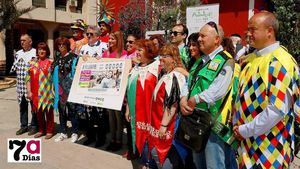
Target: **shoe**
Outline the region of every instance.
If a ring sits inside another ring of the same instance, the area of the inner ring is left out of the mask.
[[[58,142],[63,141],[63,140],[68,138],[69,137],[65,134],[63,133],[59,133],[61,134],[55,139],[55,142]]]
[[[104,149],[108,151],[112,150],[113,145],[114,147],[115,142],[110,142],[109,145]]]
[[[26,127],[22,128],[20,128],[16,133],[16,135],[20,135],[26,133],[28,130],[28,128]]]
[[[118,151],[122,149],[122,143],[113,143],[115,144],[111,147],[111,151]]]
[[[30,128],[28,132],[29,137],[30,136],[36,134],[38,131],[36,129],[32,128]]]
[[[45,139],[51,139],[53,137],[53,133],[47,133],[45,137]]]
[[[82,145],[88,145],[94,142],[96,140],[92,139],[88,139],[82,143],[84,144]]]
[[[71,142],[74,143],[78,140],[78,134],[74,133],[71,135]]]
[[[45,135],[45,133],[39,132],[35,134],[34,137],[34,138],[38,138],[44,135]]]
[[[95,148],[103,146],[105,144],[105,140],[99,140],[101,141],[96,141],[94,148],[95,146]]]

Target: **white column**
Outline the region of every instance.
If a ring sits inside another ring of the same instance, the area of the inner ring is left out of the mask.
[[[254,10],[255,0],[249,0],[249,6],[248,17],[248,21],[254,14]]]
[[[0,31],[0,75],[5,73],[6,65],[6,54],[5,49],[6,51],[5,46],[5,31],[4,29],[1,33]]]

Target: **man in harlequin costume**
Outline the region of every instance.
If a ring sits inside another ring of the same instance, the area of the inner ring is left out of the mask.
[[[224,51],[223,47],[220,45],[224,34],[222,27],[213,22],[209,22],[200,29],[198,42],[200,49],[205,55],[196,61],[192,68],[191,67],[188,83],[188,89],[182,90],[187,92],[183,92],[180,104],[182,114],[187,116],[190,115],[196,111],[202,111],[210,114],[216,121],[208,139],[205,149],[199,152],[193,152],[193,159],[197,169],[205,168],[207,167],[217,169],[222,168],[226,168],[226,165],[232,165],[225,160],[227,155],[226,144],[227,140],[225,141],[220,131],[215,128],[216,125],[221,126],[227,126],[227,122],[230,121],[231,113],[230,109],[227,111],[221,111],[225,108],[221,106],[227,103],[230,97],[230,90],[232,90],[234,66],[234,61],[228,52]],[[229,124],[226,130],[233,131]]]
[[[80,50],[82,46],[88,43],[88,38],[84,36],[84,32],[87,25],[86,25],[82,19],[77,19],[71,24],[71,28],[73,35],[73,37],[69,39],[71,45],[70,48],[71,48],[71,52],[77,55],[79,55]]]
[[[102,42],[108,43],[109,37],[110,32],[112,31],[112,27],[115,21],[114,18],[113,18],[108,14],[104,12],[100,16],[99,14],[98,20],[98,24],[100,31],[100,36],[98,36],[98,39]]]
[[[238,150],[238,154],[239,168],[288,168],[293,159],[294,143],[295,136],[294,133],[294,121],[300,122],[300,108],[299,91],[300,79],[299,68],[293,58],[276,40],[276,34],[278,30],[278,22],[273,13],[263,11],[252,16],[248,25],[248,32],[250,36],[250,45],[256,49],[253,53],[249,54],[245,61],[240,75],[238,95],[235,106],[236,112],[234,116],[234,128],[235,136],[241,141]]]
[[[20,111],[20,128],[16,133],[16,135],[19,135],[29,131],[28,135],[32,135],[36,133],[37,133],[38,124],[37,123],[37,118],[36,114],[32,112],[32,115],[30,127],[28,130],[28,104],[29,100],[27,100],[27,87],[25,81],[25,79],[27,75],[27,70],[29,65],[29,61],[36,57],[36,49],[32,48],[32,38],[28,34],[24,34],[20,36],[20,41],[22,48],[22,49],[16,52],[14,62],[10,72],[16,72],[17,78],[17,92],[18,100]]]

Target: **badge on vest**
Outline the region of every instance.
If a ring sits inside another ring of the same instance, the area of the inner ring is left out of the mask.
[[[213,60],[213,62],[212,60],[208,66],[208,69],[215,71],[216,71],[221,61],[217,60]]]

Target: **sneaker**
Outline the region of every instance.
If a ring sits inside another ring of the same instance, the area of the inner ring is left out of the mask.
[[[74,143],[78,140],[78,134],[74,133],[71,135],[71,142]]]
[[[26,133],[28,130],[28,128],[26,127],[22,128],[20,128],[16,133],[16,135],[20,135]]]
[[[55,142],[58,142],[63,141],[63,140],[68,138],[69,137],[65,134],[63,133],[59,133],[61,134],[55,139]]]

